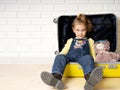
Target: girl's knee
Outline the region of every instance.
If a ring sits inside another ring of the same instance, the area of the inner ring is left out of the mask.
[[[86,56],[82,56],[82,57],[78,59],[78,62],[86,64],[93,64],[94,62],[93,58],[89,55],[84,55]]]
[[[57,60],[60,61],[58,60],[62,61],[66,61],[65,55],[60,54],[56,56],[55,60]]]
[[[65,58],[65,56],[61,54],[60,54],[55,57],[57,58]]]

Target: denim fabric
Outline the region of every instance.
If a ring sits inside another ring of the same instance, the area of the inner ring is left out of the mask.
[[[84,42],[82,46],[82,44],[78,46],[78,48],[76,48],[74,47],[78,45],[76,45],[77,40],[79,41],[79,39],[74,39],[72,40],[74,41],[72,41],[70,49],[66,56],[68,58],[72,61],[75,62],[78,60],[78,56],[79,57],[90,54],[89,49],[88,40],[86,39],[82,39],[83,43]]]
[[[94,62],[93,58],[89,55],[85,55],[83,56],[77,59],[79,60],[77,61],[82,67],[83,71],[85,75],[91,72],[93,71],[91,70],[93,70],[95,66],[94,67]]]
[[[94,61],[92,57],[90,55],[88,40],[87,39],[83,39],[82,42],[83,43],[77,46],[76,42],[77,40],[78,39],[73,39],[70,49],[67,54],[68,55],[62,55],[60,54],[55,57],[55,59],[52,69],[52,73],[56,73],[62,75],[63,75],[63,73],[67,63],[72,62],[76,62],[80,64],[81,65],[84,72],[84,74],[88,74],[90,72],[94,69]]]
[[[68,62],[65,55],[62,55],[60,54],[56,56],[55,59],[52,69],[52,73],[56,73],[62,75],[63,75],[64,70],[66,66],[66,65]]]

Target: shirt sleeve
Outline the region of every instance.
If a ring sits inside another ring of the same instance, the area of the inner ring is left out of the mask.
[[[94,49],[94,40],[91,38],[89,38],[89,43],[90,53],[94,60],[95,60],[96,55]]]
[[[70,48],[71,43],[73,39],[71,38],[67,40],[67,42],[64,47],[60,53],[61,54],[66,55],[68,52]]]

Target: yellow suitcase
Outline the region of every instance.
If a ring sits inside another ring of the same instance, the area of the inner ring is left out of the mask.
[[[116,49],[117,38],[116,37],[117,33],[116,35],[117,30],[116,25],[116,16],[114,14],[110,14],[111,13],[107,14],[101,14],[89,15],[85,15],[89,18],[93,25],[94,26],[92,32],[87,34],[88,39],[89,37],[94,39],[94,41],[102,40],[107,39],[110,43],[110,51],[113,51],[113,53]],[[54,19],[54,22],[58,24],[58,45],[59,49],[58,51],[60,52],[64,46],[67,40],[72,37],[73,39],[74,37],[74,33],[72,31],[71,24],[73,20],[76,16],[77,15],[67,15],[65,16],[66,15],[62,16],[58,17],[60,18]],[[103,67],[103,77],[120,77],[120,62],[108,62],[104,63],[95,63],[96,67],[97,66]],[[81,66],[77,63],[68,63],[66,67],[64,72],[64,76],[67,77],[82,77],[84,76],[83,73]]]
[[[95,66],[99,66],[103,68],[103,77],[120,77],[120,63],[118,62],[113,62],[115,63],[111,62],[107,62],[109,63],[95,63]],[[81,65],[80,65],[77,63],[71,63],[67,64],[67,65],[64,72],[64,77],[84,77],[83,71]]]

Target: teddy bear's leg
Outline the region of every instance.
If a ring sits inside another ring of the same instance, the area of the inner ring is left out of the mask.
[[[112,61],[119,61],[120,59],[120,54],[114,53],[115,52],[110,52],[110,54],[112,58],[111,62]]]

